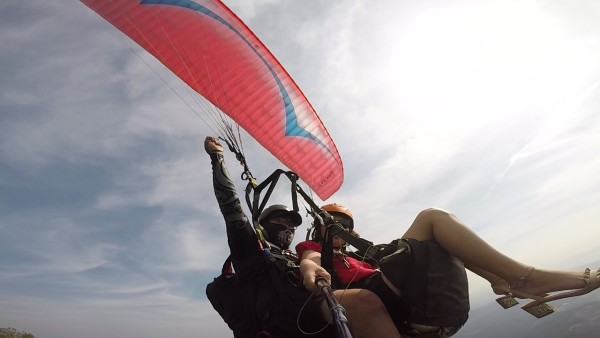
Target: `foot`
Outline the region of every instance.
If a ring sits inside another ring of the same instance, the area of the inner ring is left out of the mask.
[[[496,298],[496,302],[505,309],[511,308],[516,305],[518,305],[518,301],[514,298],[510,290],[510,286],[508,282],[503,279],[499,277],[494,281],[490,284],[494,293],[502,297]]]
[[[501,278],[499,278],[490,284],[493,291],[496,295],[506,295],[510,294],[510,290],[511,288],[509,283],[505,280]]]
[[[558,284],[563,283],[563,285],[567,285],[571,284],[572,285],[551,291],[564,291],[562,292],[557,292],[543,297],[539,296],[533,296],[522,293],[523,296],[534,300],[521,308],[538,318],[546,316],[554,312],[554,310],[548,303],[550,301],[583,295],[600,288],[600,269],[594,270],[586,269],[584,273],[576,278],[570,278],[573,276],[569,273],[563,273],[564,277],[562,281],[558,281]],[[513,294],[518,294],[518,291],[513,290]]]
[[[547,270],[536,270],[530,267],[523,277],[513,282],[510,287],[510,291],[516,296],[521,296],[534,299],[537,298],[533,296],[543,297],[552,292],[581,289],[584,288],[590,284],[590,273],[586,269],[586,273],[576,272],[549,271]]]

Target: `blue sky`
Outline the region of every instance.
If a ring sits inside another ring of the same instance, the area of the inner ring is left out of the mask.
[[[534,266],[558,269],[578,269],[599,266],[598,221],[600,214],[600,6],[596,1],[436,1],[420,2],[376,1],[225,1],[272,51],[306,94],[332,135],[344,161],[345,183],[331,199],[352,208],[360,234],[376,242],[386,242],[401,235],[419,210],[432,206],[450,209],[499,250]],[[158,76],[185,95],[187,90],[159,64],[85,6],[74,0],[0,2],[0,315],[0,327],[13,327],[47,338],[128,336],[161,337],[176,331],[180,337],[228,337],[228,330],[204,298],[204,285],[216,276],[227,251],[222,221],[212,191],[209,161],[202,148],[203,137],[214,134]],[[244,137],[246,155],[255,177],[264,178],[281,165],[250,138]],[[477,277],[470,275],[474,307],[494,301],[488,287]],[[242,171],[230,154],[227,159],[234,177]],[[277,192],[274,202],[287,203],[284,192]],[[304,225],[296,236],[303,239]]]

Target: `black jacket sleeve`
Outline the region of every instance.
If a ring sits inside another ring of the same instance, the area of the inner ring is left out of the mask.
[[[226,167],[223,154],[222,152],[214,152],[210,154],[213,174],[213,182],[216,198],[225,221],[228,241],[230,249],[232,261],[235,269],[239,272],[244,269],[253,262],[260,253],[260,249],[257,237],[251,224],[248,218],[243,211],[240,200],[238,196],[234,185]]]

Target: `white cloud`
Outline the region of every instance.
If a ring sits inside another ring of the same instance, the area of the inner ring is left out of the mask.
[[[419,3],[354,1],[343,3],[262,1],[230,3],[289,71],[316,108],[336,142],[344,161],[347,181],[333,199],[350,207],[356,216],[359,233],[379,243],[401,235],[419,210],[431,206],[450,208],[494,246],[525,262],[548,268],[579,268],[594,259],[598,194],[599,148],[598,91],[600,39],[597,35],[597,3],[590,1],[574,6],[567,2],[504,1]],[[224,336],[230,333],[210,305],[200,300],[203,286],[190,287],[191,279],[211,280],[227,254],[224,225],[214,198],[208,157],[202,148],[203,137],[212,133],[186,105],[195,101],[162,66],[130,44],[125,37],[80,3],[37,2],[31,4],[3,2],[0,14],[0,41],[11,48],[2,49],[0,163],[2,248],[0,279],[0,317],[14,326],[44,337],[163,336],[177,331],[180,336]],[[279,163],[252,139],[245,142],[249,165],[257,178],[264,179]],[[227,153],[230,170],[240,190],[244,186],[236,160]],[[289,186],[281,183],[271,202],[288,203]],[[486,283],[475,282],[474,288],[490,293]],[[185,98],[179,98],[160,77]],[[43,277],[34,285],[34,275]]]

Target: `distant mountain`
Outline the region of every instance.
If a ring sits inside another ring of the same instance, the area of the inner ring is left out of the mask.
[[[588,295],[549,303],[555,307],[556,311],[551,315],[538,319],[524,311],[518,306],[505,310],[495,303],[482,306],[471,311],[469,321],[454,337],[459,338],[469,338],[473,337],[484,338],[536,338],[540,337],[547,338],[589,338],[600,337],[600,290]],[[527,304],[527,300],[520,300],[521,305]]]

